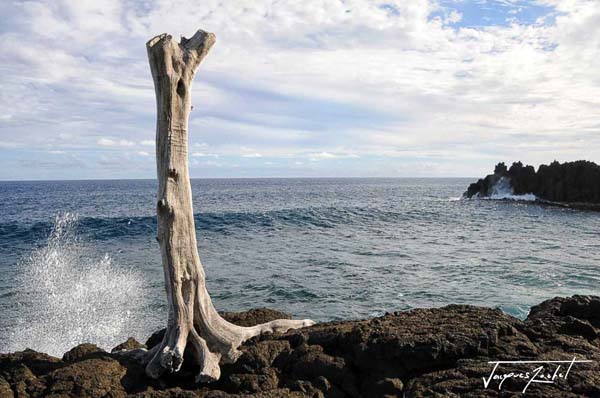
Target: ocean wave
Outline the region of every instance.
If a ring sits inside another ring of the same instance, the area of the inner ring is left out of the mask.
[[[200,231],[228,234],[238,229],[266,228],[275,230],[286,227],[295,227],[321,229],[331,229],[341,225],[371,222],[393,222],[402,219],[428,216],[427,214],[410,212],[402,213],[366,207],[309,207],[305,208],[282,209],[263,212],[220,212],[198,213],[194,215],[196,227]],[[95,240],[106,240],[116,238],[136,238],[141,236],[145,237],[156,233],[156,216],[144,216],[140,217],[80,217],[74,227],[83,238]],[[0,223],[0,233],[7,241],[31,243],[38,241],[51,233],[54,224],[50,221],[30,223]]]

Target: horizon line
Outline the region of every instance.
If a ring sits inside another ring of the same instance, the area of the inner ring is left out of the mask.
[[[245,179],[249,180],[254,179],[478,179],[482,177],[457,176],[287,176],[283,177],[275,176],[260,177],[256,176],[247,176],[231,177],[225,176],[223,177],[190,177],[190,180],[203,180],[232,179],[230,180]],[[41,182],[94,181],[148,181],[152,180],[157,181],[157,178],[102,178],[80,179],[70,179],[24,179],[4,180],[0,179],[0,183],[11,182]]]

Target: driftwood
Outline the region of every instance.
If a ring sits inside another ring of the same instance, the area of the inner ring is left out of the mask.
[[[188,167],[188,120],[191,108],[191,86],[195,72],[215,41],[215,35],[199,30],[190,39],[182,38],[178,44],[170,35],[162,34],[151,39],[147,44],[148,56],[155,87],[157,108],[156,147],[157,170],[159,186],[157,208],[158,230],[158,241],[160,245],[169,309],[167,329],[161,344],[148,352],[146,372],[150,377],[157,378],[166,371],[175,372],[181,368],[185,348],[189,344],[194,357],[201,369],[196,381],[214,381],[220,378],[220,362],[233,362],[241,355],[237,348],[246,340],[261,333],[281,332],[314,324],[312,320],[277,320],[252,327],[241,327],[226,321],[215,310],[205,284],[205,274],[198,254]]]

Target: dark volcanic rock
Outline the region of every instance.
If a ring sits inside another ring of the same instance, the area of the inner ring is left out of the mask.
[[[127,374],[127,369],[116,360],[108,358],[95,358],[76,362],[62,368],[56,370],[45,377],[47,388],[47,395],[58,394],[63,394],[69,396],[94,397],[125,397],[127,394],[120,380]]]
[[[61,361],[59,358],[53,357],[43,353],[39,353],[29,349],[26,350],[9,354],[0,354],[0,369],[10,368],[17,365],[24,365],[36,375],[42,375],[61,367]]]
[[[110,354],[90,344],[76,347],[61,360],[31,351],[0,355],[0,396],[61,397],[285,397],[490,397],[519,395],[526,383],[522,380],[509,378],[498,391],[499,380],[492,380],[486,389],[481,378],[489,376],[492,368],[488,361],[509,360],[590,360],[594,362],[574,365],[566,380],[559,379],[553,384],[531,383],[526,396],[541,397],[600,397],[600,298],[593,296],[575,296],[570,298],[555,298],[532,308],[530,315],[524,322],[495,309],[459,305],[394,313],[368,320],[326,323],[282,334],[264,335],[249,341],[241,347],[243,354],[236,363],[223,365],[221,380],[212,384],[194,384],[192,370],[184,367],[178,374],[166,375],[162,380],[152,380],[145,377],[143,367],[119,353]],[[262,309],[240,314],[227,314],[228,319],[248,325],[282,317],[281,313]],[[532,371],[533,367],[527,364],[503,365],[498,370],[498,374]],[[138,344],[130,342],[122,347],[138,348]]]
[[[538,198],[551,204],[562,204],[568,207],[574,207],[595,210],[600,210],[600,166],[592,162],[580,160],[580,161],[560,163],[555,161],[548,165],[540,165],[536,173],[533,166],[525,166],[520,162],[514,162],[509,169],[503,162],[496,165],[494,173],[487,176],[470,185],[464,195],[469,198],[476,197],[489,197],[500,180],[505,179],[509,182],[514,194],[519,195],[531,193]]]
[[[0,396],[10,398],[14,397],[14,394],[11,388],[11,385],[2,377],[0,377]]]
[[[258,308],[243,312],[220,312],[221,316],[228,321],[237,325],[244,326],[252,326],[278,319],[291,319],[290,315],[283,312],[266,308]]]
[[[112,353],[125,350],[131,350],[141,348],[146,348],[146,345],[140,343],[135,339],[131,337],[124,342],[118,345],[111,350]]]
[[[106,351],[100,348],[93,344],[87,343],[83,343],[73,348],[64,354],[62,360],[69,362],[80,360],[90,356],[94,354],[99,354],[106,353]]]

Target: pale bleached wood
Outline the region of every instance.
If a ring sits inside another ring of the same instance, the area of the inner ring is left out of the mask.
[[[235,361],[240,355],[238,348],[242,342],[261,333],[272,332],[281,332],[314,324],[312,320],[277,320],[252,327],[241,327],[227,322],[215,310],[205,285],[205,274],[198,254],[194,221],[191,189],[188,171],[188,120],[191,107],[191,87],[195,72],[215,41],[214,34],[198,30],[191,39],[182,38],[178,44],[170,35],[162,34],[151,39],[147,44],[148,56],[155,87],[157,108],[156,147],[157,173],[159,182],[157,208],[158,230],[158,241],[160,245],[169,310],[166,333],[160,345],[148,353],[147,374],[156,379],[166,371],[173,372],[178,371],[183,361],[183,354],[188,342],[201,369],[197,381],[214,381],[220,377],[219,362],[224,361]]]

